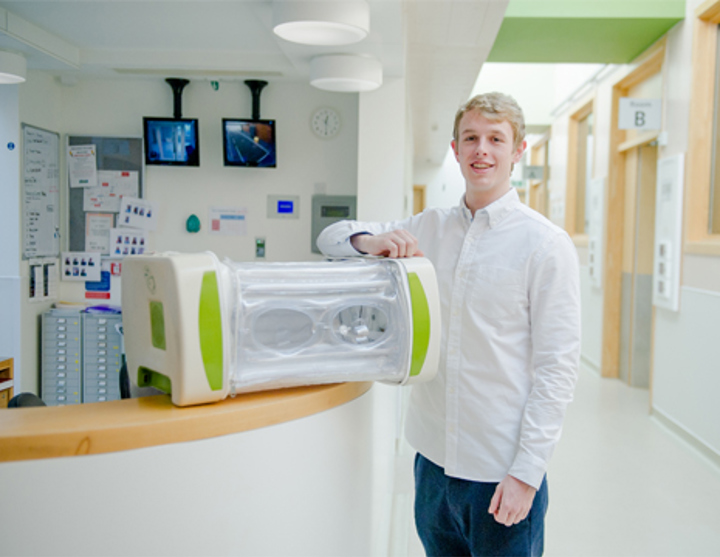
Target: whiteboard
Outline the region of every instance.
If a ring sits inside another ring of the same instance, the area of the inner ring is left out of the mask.
[[[23,152],[22,166],[23,194],[22,201],[23,259],[48,256],[55,257],[59,255],[59,195],[60,185],[59,156],[60,138],[59,134],[22,123]]]

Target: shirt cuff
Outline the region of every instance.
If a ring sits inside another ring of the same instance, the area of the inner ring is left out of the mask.
[[[529,454],[521,451],[517,455],[508,473],[508,474],[525,483],[531,486],[537,490],[541,485],[546,472],[546,466],[545,462],[532,456]]]

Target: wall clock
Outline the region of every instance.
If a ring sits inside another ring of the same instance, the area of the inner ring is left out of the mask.
[[[313,131],[318,137],[325,138],[331,138],[335,136],[339,133],[341,125],[340,116],[338,112],[334,109],[326,107],[322,107],[314,112],[311,119],[311,127]]]

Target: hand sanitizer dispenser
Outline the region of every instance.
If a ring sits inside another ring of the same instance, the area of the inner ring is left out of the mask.
[[[432,380],[439,360],[440,312],[436,277],[431,263],[423,258],[401,259],[355,259],[318,262],[279,263],[219,261],[213,253],[175,254],[128,256],[123,263],[122,295],[126,353],[129,375],[140,386],[153,386],[171,394],[173,403],[180,406],[220,401],[230,394],[294,386],[351,381],[376,381],[400,385]]]

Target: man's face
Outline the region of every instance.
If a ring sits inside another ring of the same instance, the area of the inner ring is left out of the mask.
[[[466,184],[467,193],[498,198],[508,190],[512,164],[520,161],[525,147],[525,142],[516,148],[513,147],[513,129],[508,121],[494,121],[487,118],[479,111],[472,110],[464,114],[458,128],[458,142],[453,141],[452,146]]]

